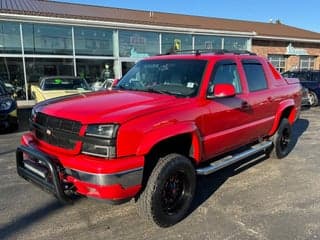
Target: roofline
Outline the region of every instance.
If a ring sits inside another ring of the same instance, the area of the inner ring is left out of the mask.
[[[237,31],[227,31],[221,30],[201,29],[197,28],[177,27],[172,27],[159,25],[155,25],[139,24],[108,21],[93,20],[70,18],[54,17],[40,16],[20,14],[0,13],[0,20],[8,21],[19,21],[23,20],[31,22],[56,24],[88,26],[95,27],[108,27],[113,29],[117,28],[128,29],[136,28],[137,30],[154,31],[164,32],[187,33],[193,33],[205,35],[206,34],[216,34],[230,36],[252,37],[256,35],[256,32],[252,31],[247,32]]]
[[[262,34],[261,36],[255,35],[257,36],[253,36],[253,40],[257,40],[255,39],[262,40],[271,40],[286,41],[299,42],[316,43],[320,43],[320,38],[319,40],[315,39],[296,38],[286,37],[267,36],[263,36]]]
[[[248,37],[252,37],[253,39],[264,40],[293,41],[295,42],[320,43],[320,40],[314,39],[283,37],[260,35],[254,31],[243,32],[241,31],[229,31],[209,29],[205,29],[182,27],[178,27],[146,24],[128,23],[112,21],[92,20],[72,18],[54,17],[20,14],[4,13],[0,13],[0,20],[7,21],[9,20],[14,21],[26,21],[38,23],[47,23],[51,24],[72,25],[84,26],[99,27],[107,27],[113,29],[121,28],[122,29],[130,29],[135,28],[136,30],[153,31],[166,32],[183,33],[187,33],[203,35],[210,34],[215,34],[223,36]]]

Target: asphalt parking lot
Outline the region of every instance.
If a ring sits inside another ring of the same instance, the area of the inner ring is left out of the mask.
[[[22,179],[16,174],[15,165],[15,150],[19,143],[19,138],[27,128],[27,111],[20,111],[20,132],[0,134],[0,239],[131,239],[305,239],[320,239],[320,162],[319,158],[320,128],[320,106],[302,111],[300,118],[294,126],[294,147],[289,156],[281,160],[262,157],[241,162],[221,171],[206,177],[199,177],[196,196],[191,213],[183,221],[168,229],[160,229],[146,222],[137,215],[133,201],[120,205],[110,205],[104,202],[87,199],[77,199],[73,205],[63,206],[55,198]]]

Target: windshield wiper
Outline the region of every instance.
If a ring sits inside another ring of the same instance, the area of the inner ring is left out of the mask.
[[[156,89],[151,87],[148,88],[143,91],[155,93],[166,94],[170,94],[170,92],[163,90]]]
[[[158,93],[162,94],[177,95],[181,96],[185,96],[185,95],[179,92],[171,91],[167,90],[163,90],[157,89],[151,87],[149,88],[148,88],[144,91]]]

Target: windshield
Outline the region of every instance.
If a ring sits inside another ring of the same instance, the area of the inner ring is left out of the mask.
[[[90,90],[90,88],[86,81],[84,79],[74,78],[65,78],[57,77],[59,78],[54,78],[44,79],[41,84],[42,91],[43,90]]]
[[[116,87],[120,89],[154,92],[165,94],[177,95],[178,96],[189,97],[197,95],[207,61],[205,60],[173,60],[143,60],[137,63],[121,80]]]

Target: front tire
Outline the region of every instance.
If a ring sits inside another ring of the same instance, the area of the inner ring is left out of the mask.
[[[194,196],[196,183],[196,176],[194,167],[190,160],[179,154],[170,154],[162,158],[161,158],[153,170],[145,188],[139,198],[137,203],[138,213],[149,220],[161,227],[168,227],[175,224],[184,218],[187,214]]]
[[[281,121],[279,126],[276,132],[272,138],[273,145],[273,149],[271,150],[270,155],[271,157],[279,159],[283,158],[289,154],[291,148],[290,141],[291,143],[292,133],[292,128],[288,120],[289,119],[283,118]]]
[[[310,105],[311,106],[313,107],[318,105],[319,101],[317,96],[315,92],[311,91],[309,91],[308,94],[308,98]]]

